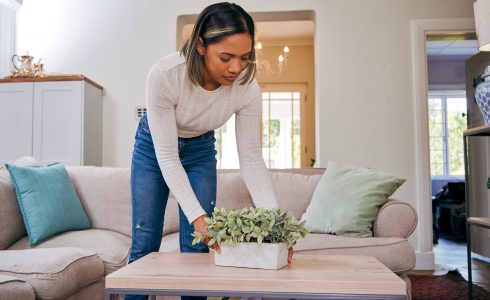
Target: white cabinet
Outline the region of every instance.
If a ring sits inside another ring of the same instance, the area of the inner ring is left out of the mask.
[[[43,164],[58,162],[73,166],[82,165],[101,165],[102,155],[102,87],[83,76],[71,76],[72,77],[18,79],[0,80],[0,163],[4,163],[25,155],[33,156]]]

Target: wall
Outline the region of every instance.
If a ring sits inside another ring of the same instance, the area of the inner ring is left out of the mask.
[[[12,63],[12,57],[15,53],[15,49],[16,41],[15,43],[16,32],[15,28],[16,22],[16,7],[10,3],[8,5],[4,3],[4,1],[0,0],[0,66],[0,78],[10,75],[13,68]]]
[[[316,16],[315,49],[316,150],[318,166],[326,167],[328,160],[336,160],[359,166],[366,166],[404,177],[408,180],[396,193],[394,197],[407,201],[416,207],[419,202],[416,198],[414,97],[412,93],[412,58],[410,21],[414,19],[455,18],[473,18],[473,0],[331,0],[327,1],[295,0],[271,1],[249,0],[236,2],[251,12],[268,11],[313,10]],[[212,1],[108,0],[103,1],[91,0],[25,0],[18,14],[18,49],[22,53],[27,50],[36,57],[42,57],[48,71],[85,74],[105,87],[103,165],[129,167],[136,123],[134,119],[134,107],[145,102],[145,76],[151,65],[161,56],[175,50],[176,36],[176,16],[184,14],[195,14]],[[418,228],[410,240],[418,253],[433,253],[427,241],[429,233],[422,234]]]
[[[459,57],[445,59],[437,59],[431,60],[429,57],[428,66],[428,74],[429,86],[440,87],[444,87],[448,89],[452,89],[456,88],[464,90],[465,88],[465,60],[470,56],[463,56]]]

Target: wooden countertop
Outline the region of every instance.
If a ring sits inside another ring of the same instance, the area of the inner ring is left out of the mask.
[[[103,90],[103,87],[94,81],[90,79],[83,75],[75,74],[63,75],[48,75],[41,77],[28,77],[8,78],[0,79],[0,83],[4,83],[25,82],[40,82],[61,81],[81,81],[83,80],[89,83],[102,90]]]

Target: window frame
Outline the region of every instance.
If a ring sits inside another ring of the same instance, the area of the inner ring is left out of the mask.
[[[465,176],[463,175],[449,175],[449,158],[448,137],[447,108],[447,98],[464,98],[468,101],[465,90],[460,89],[456,90],[432,90],[428,91],[427,106],[430,98],[439,98],[442,100],[443,130],[443,137],[444,153],[443,157],[444,165],[444,175],[431,175],[431,180],[464,180]],[[429,134],[429,159],[430,161],[430,136]],[[429,167],[433,164],[429,161]],[[430,128],[430,121],[429,126]],[[464,113],[467,114],[467,112]]]
[[[306,114],[306,103],[307,99],[308,83],[260,83],[261,93],[282,92],[300,92],[300,114],[299,112],[300,120],[300,168],[308,167],[306,160],[307,154],[307,148],[306,133],[307,129]],[[262,123],[263,117],[261,113],[260,120],[261,120],[260,133],[261,145],[262,143]]]

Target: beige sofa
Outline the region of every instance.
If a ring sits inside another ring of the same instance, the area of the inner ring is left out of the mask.
[[[83,205],[92,223],[92,229],[87,230],[66,232],[53,237],[31,249],[8,173],[4,169],[0,169],[0,299],[34,299],[34,295],[40,299],[103,299],[104,287],[104,276],[123,266],[127,263],[131,239],[131,208],[129,178],[131,171],[127,168],[95,167],[68,167],[68,171]],[[415,210],[408,203],[390,200],[380,210],[374,225],[374,238],[352,238],[323,234],[310,234],[295,245],[295,251],[307,254],[341,254],[354,255],[358,254],[374,256],[409,283],[405,273],[415,266],[415,253],[407,239],[416,227],[417,217]],[[306,208],[324,169],[298,169],[294,170],[270,170],[276,196],[280,206],[290,211],[299,219]],[[218,170],[218,188],[217,207],[240,208],[254,205],[238,170]],[[178,207],[172,195],[167,208],[161,252],[179,251],[178,240]]]

